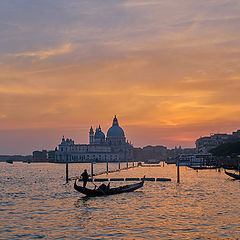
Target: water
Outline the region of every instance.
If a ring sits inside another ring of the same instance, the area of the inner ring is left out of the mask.
[[[65,166],[60,164],[38,163],[29,164],[25,163],[16,163],[12,164],[0,163],[0,239],[136,239],[240,239],[240,193],[240,181],[233,181],[222,172],[214,170],[195,171],[185,167],[180,167],[181,179],[181,184],[176,184],[176,168],[173,164],[162,167],[154,167],[150,168],[140,167],[110,174],[109,177],[149,177],[165,177],[172,178],[172,182],[146,182],[143,188],[134,192],[95,198],[87,198],[73,189],[73,181],[65,185]],[[69,169],[70,176],[79,175],[85,168],[89,169],[90,164],[70,164]],[[105,164],[94,164],[95,171],[100,172],[105,168]],[[110,170],[117,168],[117,164],[110,164]],[[115,182],[111,186],[125,183]],[[89,188],[92,183],[88,183]]]

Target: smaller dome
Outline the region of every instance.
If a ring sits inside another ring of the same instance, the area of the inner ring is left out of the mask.
[[[105,140],[105,134],[102,132],[96,132],[94,137],[97,138],[104,138]]]
[[[96,131],[94,137],[96,139],[105,139],[105,134],[101,131],[101,127],[99,125],[99,128],[96,128]]]

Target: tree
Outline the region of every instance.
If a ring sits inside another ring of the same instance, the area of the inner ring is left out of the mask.
[[[218,146],[215,148],[210,150],[210,154],[211,153],[215,156],[225,156],[240,155],[240,141],[238,142],[230,143],[226,143]]]

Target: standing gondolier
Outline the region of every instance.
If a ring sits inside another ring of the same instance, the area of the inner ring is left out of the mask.
[[[83,187],[85,188],[87,184],[87,182],[89,178],[89,173],[88,175],[86,168],[83,173],[82,172],[81,177],[83,181]]]

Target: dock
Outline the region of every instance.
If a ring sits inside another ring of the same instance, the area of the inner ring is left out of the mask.
[[[143,164],[139,166],[143,167],[161,167],[161,165],[159,164]]]
[[[139,165],[133,165],[135,166],[130,166],[122,168],[120,168],[113,170],[110,171],[106,170],[101,172],[95,173],[94,172],[93,176],[99,176],[105,174],[114,173],[115,172],[119,172],[123,170],[127,170],[133,168],[139,167]],[[91,174],[90,176],[92,177]]]
[[[91,178],[87,181],[92,182],[100,182],[115,181],[115,182],[118,181],[140,181],[144,179],[142,178],[133,177],[131,178]],[[145,181],[151,181],[153,182],[158,181],[156,182],[163,181],[171,181],[171,179],[169,178],[157,178],[145,177]],[[82,181],[82,179],[79,176],[73,177],[68,180],[74,180],[78,179],[78,181]]]
[[[111,181],[115,182],[120,181],[141,181],[142,179],[143,178],[133,177],[128,177],[124,178],[120,177],[116,178],[109,178],[107,177],[99,178],[100,175],[107,175],[110,173],[118,172],[129,169],[139,167],[160,167],[160,165],[158,164],[147,164],[141,165],[137,164],[137,165],[130,166],[109,171],[104,171],[96,173],[90,175],[89,182],[106,182]],[[157,182],[164,181],[171,181],[171,179],[169,178],[161,178],[145,177],[145,181]],[[80,176],[76,176],[68,179],[70,181],[78,179],[79,181],[83,181],[82,180]],[[92,170],[91,172],[93,172]],[[98,178],[95,178],[96,177]]]
[[[91,172],[90,177],[88,181],[91,182],[106,182],[110,181],[115,182],[120,181],[125,182],[132,181],[140,181],[144,178],[132,177],[128,177],[124,178],[120,177],[116,178],[110,178],[106,177],[100,178],[96,176],[104,175],[108,175],[110,173],[118,172],[129,169],[139,167],[161,167],[161,165],[159,164],[140,164],[129,166],[122,168],[120,168],[120,162],[119,164],[119,168],[109,171],[108,168],[108,164],[106,170],[101,172],[95,173],[93,173],[93,165],[91,162]],[[159,178],[149,177],[145,177],[145,181],[158,182],[162,181],[166,182],[167,181],[171,181],[171,179],[169,178],[163,178],[157,177]],[[70,181],[75,180],[82,181],[81,177],[80,176],[77,176],[73,177],[67,178],[67,182]]]

